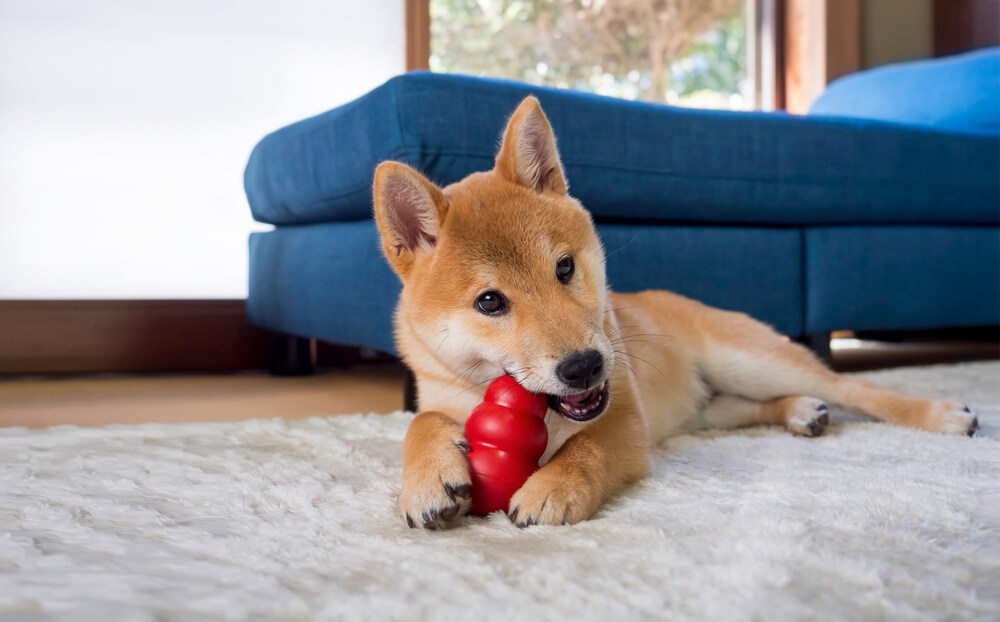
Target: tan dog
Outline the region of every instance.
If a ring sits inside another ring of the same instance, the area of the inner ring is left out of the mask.
[[[588,211],[570,197],[551,128],[536,98],[526,98],[509,121],[494,170],[474,174],[441,190],[405,164],[384,161],[376,171],[374,187],[375,214],[386,258],[404,283],[395,318],[398,349],[416,376],[420,408],[405,437],[401,508],[409,526],[446,527],[466,510],[470,483],[462,425],[492,379],[510,373],[528,390],[549,394],[550,407],[546,419],[550,439],[542,466],[511,499],[509,516],[517,525],[574,523],[590,517],[612,493],[647,473],[650,446],[675,433],[701,428],[776,424],[802,436],[818,436],[828,423],[826,402],[855,413],[935,432],[972,435],[978,422],[969,409],[956,402],[911,396],[833,373],[809,352],[744,314],[718,310],[664,290],[615,295],[606,289],[604,253]]]

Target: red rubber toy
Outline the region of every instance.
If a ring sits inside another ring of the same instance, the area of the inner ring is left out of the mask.
[[[483,402],[473,410],[465,424],[465,433],[471,448],[468,455],[471,469],[471,514],[483,516],[495,511],[507,511],[511,497],[539,467],[538,463],[547,446],[548,436],[544,420],[547,409],[547,400],[544,394],[537,394],[526,391],[512,376],[503,376],[492,382],[486,391]]]

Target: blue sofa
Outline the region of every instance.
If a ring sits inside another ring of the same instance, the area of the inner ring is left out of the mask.
[[[358,100],[274,132],[258,143],[245,170],[245,189],[255,219],[277,226],[273,231],[251,235],[248,312],[253,323],[282,333],[395,352],[390,321],[401,284],[382,259],[371,214],[371,184],[374,167],[385,158],[407,162],[443,186],[491,165],[505,119],[525,95],[536,94],[553,125],[572,193],[593,213],[608,254],[609,283],[617,290],[668,289],[719,307],[744,311],[797,338],[836,330],[903,330],[1000,324],[1000,107],[991,105],[1000,93],[1000,49],[981,53],[857,74],[832,85],[809,116],[692,110],[620,100],[505,81],[415,72],[392,79]],[[947,86],[919,79],[920,75],[946,76]]]

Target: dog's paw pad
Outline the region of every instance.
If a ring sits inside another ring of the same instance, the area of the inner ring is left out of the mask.
[[[828,406],[821,400],[809,397],[800,397],[795,399],[788,405],[786,415],[787,429],[794,434],[809,437],[818,437],[824,433],[830,421]]]

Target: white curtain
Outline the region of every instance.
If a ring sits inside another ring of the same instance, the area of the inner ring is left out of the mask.
[[[0,299],[242,298],[246,296],[248,232],[266,227],[252,223],[242,190],[242,170],[253,144],[268,131],[351,100],[404,70],[404,3],[397,0],[159,0],[0,0]]]

